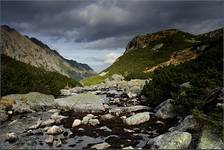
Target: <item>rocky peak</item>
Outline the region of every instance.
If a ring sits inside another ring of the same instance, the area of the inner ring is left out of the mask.
[[[183,32],[176,29],[168,29],[163,31],[157,32],[150,34],[139,35],[133,38],[128,44],[126,48],[125,54],[126,53],[130,50],[132,49],[143,48],[149,47],[151,43],[155,42],[156,41],[160,41],[158,40],[164,39],[173,35],[177,33],[182,33],[187,34]]]

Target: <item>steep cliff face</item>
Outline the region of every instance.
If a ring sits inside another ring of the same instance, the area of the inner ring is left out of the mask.
[[[14,59],[25,63],[39,68],[42,68],[48,71],[55,71],[59,73],[74,79],[79,80],[96,74],[90,67],[86,69],[77,63],[77,65],[76,66],[70,63],[69,62],[69,61],[64,58],[59,54],[54,51],[53,51],[45,44],[38,40],[34,38],[25,37],[18,32],[16,30],[4,25],[5,26],[1,26],[0,30],[1,38],[1,45],[2,53],[5,55],[10,57]]]

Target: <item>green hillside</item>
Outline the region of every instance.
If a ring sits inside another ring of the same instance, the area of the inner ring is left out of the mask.
[[[67,85],[71,86],[75,86],[80,85],[78,82],[72,79],[55,72],[50,72],[46,71],[43,69],[37,68],[21,62],[15,60],[7,56],[3,55],[1,55],[1,96],[5,96],[4,95],[17,93],[18,94],[26,93],[31,91],[35,91],[47,94],[52,94],[55,96],[59,96],[60,94],[60,89],[64,88]]]
[[[151,40],[145,48],[137,48],[131,49],[127,51],[120,57],[109,67],[105,70],[102,72],[106,72],[108,73],[104,76],[96,76],[89,78],[87,78],[81,81],[83,84],[88,85],[95,84],[103,81],[104,79],[113,74],[122,74],[126,79],[139,78],[148,78],[150,74],[148,73],[144,73],[144,71],[148,68],[150,68],[159,64],[165,61],[169,60],[170,56],[175,52],[183,50],[184,48],[188,48],[197,43],[197,41],[196,36],[195,36],[191,34],[180,31],[179,30],[171,29],[172,30],[167,30],[155,33],[148,35],[142,40],[146,40],[151,37],[150,41]],[[162,36],[162,34],[160,33],[164,33],[164,31],[166,36]],[[151,38],[153,37],[154,39]]]
[[[156,106],[165,100],[171,98],[175,100],[175,104],[177,113],[185,115],[193,113],[199,120],[208,124],[210,123],[218,128],[222,128],[222,119],[223,109],[217,108],[215,104],[217,103],[218,99],[215,99],[216,95],[211,98],[211,94],[214,94],[214,91],[223,87],[223,38],[222,38],[209,41],[205,41],[200,44],[206,44],[210,46],[199,56],[199,57],[195,59],[176,66],[172,65],[155,71],[152,75],[152,81],[147,83],[142,92],[142,93],[147,99],[146,103],[150,106]],[[187,82],[190,83],[191,87],[185,88],[181,87],[180,85]]]

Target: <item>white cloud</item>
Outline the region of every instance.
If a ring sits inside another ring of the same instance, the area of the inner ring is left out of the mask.
[[[104,59],[104,63],[109,64],[110,64],[114,63],[116,59],[120,56],[121,56],[121,53],[111,52],[110,53],[106,55]]]
[[[99,3],[97,4],[92,4],[87,6],[82,10],[79,13],[80,18],[81,18],[90,26],[94,26],[102,24],[109,24],[120,25],[127,24],[127,22],[129,19],[129,12],[123,9],[116,6],[108,6],[101,4],[103,3]]]

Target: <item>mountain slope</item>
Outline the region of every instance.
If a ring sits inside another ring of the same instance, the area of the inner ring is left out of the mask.
[[[53,51],[45,44],[38,40],[34,38],[29,38],[22,35],[15,30],[7,26],[4,25],[0,27],[1,39],[2,53],[14,59],[36,67],[45,69],[47,71],[55,71],[61,74],[77,80],[97,74],[90,68],[86,69],[82,66],[82,64],[77,63],[75,66],[74,63],[70,63],[69,60],[64,59],[61,55],[57,54]]]
[[[38,68],[16,60],[2,54],[1,55],[1,96],[18,93],[19,94],[26,93],[31,91],[35,91],[47,94],[51,94],[55,96],[59,96],[60,94],[60,89],[62,89],[67,86],[71,86],[73,87],[81,84],[78,83],[78,82],[72,79],[62,75],[56,72],[50,72],[40,68]]]
[[[166,67],[173,64],[177,65],[196,58],[199,56],[198,51],[203,50],[207,48],[206,44],[206,40],[209,39],[207,34],[197,36],[197,35],[190,34],[176,29],[170,29],[150,34],[142,35],[137,36],[130,41],[127,46],[124,54],[120,57],[109,67],[103,71],[100,75],[88,78],[81,81],[84,84],[94,84],[102,82],[106,78],[114,74],[122,74],[126,79],[139,78],[148,78],[153,72],[155,70],[162,67]],[[200,45],[204,40],[205,44]],[[212,35],[212,31],[209,35]]]

